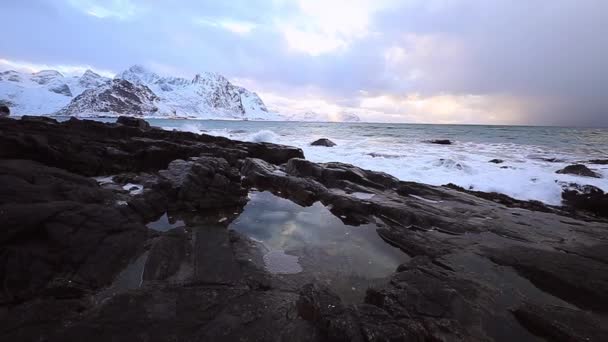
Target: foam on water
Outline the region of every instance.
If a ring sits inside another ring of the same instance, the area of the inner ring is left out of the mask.
[[[218,135],[244,141],[269,142],[294,146],[302,148],[307,159],[317,162],[327,162],[336,161],[348,163],[367,169],[389,173],[399,179],[437,185],[452,183],[468,189],[499,192],[522,200],[537,200],[558,206],[561,202],[562,182],[594,185],[608,192],[608,165],[587,165],[604,177],[599,179],[559,174],[554,173],[570,164],[595,159],[608,159],[608,130],[546,127],[417,125],[308,123],[288,122],[208,122],[202,121],[196,124],[199,133]],[[319,138],[328,138],[336,143],[336,147],[310,146],[311,142]],[[455,144],[449,145],[430,144],[423,141],[444,138],[452,140]],[[192,122],[184,121],[185,130],[193,131]],[[493,159],[502,159],[503,163],[489,163]],[[173,128],[181,129],[179,123],[175,123]]]
[[[247,141],[256,142],[275,142],[279,140],[279,135],[274,132],[270,130],[262,130],[247,136]]]

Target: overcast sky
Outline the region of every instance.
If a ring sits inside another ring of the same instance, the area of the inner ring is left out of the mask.
[[[272,0],[266,1],[244,0],[218,1],[188,0],[172,1],[148,0],[1,0],[2,28],[0,43],[0,69],[28,69],[55,68],[67,73],[79,72],[88,67],[108,75],[120,72],[133,64],[141,64],[160,74],[190,77],[201,71],[215,71],[258,93],[270,108],[282,112],[314,111],[332,113],[346,112],[358,114],[365,121],[445,123],[597,125],[608,126],[608,0]]]

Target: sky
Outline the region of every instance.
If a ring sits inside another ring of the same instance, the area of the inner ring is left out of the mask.
[[[211,71],[221,73],[235,83],[258,93],[270,109],[281,113],[316,112],[332,114],[355,113],[364,121],[429,123],[608,126],[608,0],[270,0],[266,1],[244,0],[218,1],[194,0],[164,1],[158,0],[1,0],[2,30],[0,34],[0,69],[35,70],[53,68],[67,74],[83,73],[88,67],[108,77],[138,63],[161,75],[192,77],[198,72]]]

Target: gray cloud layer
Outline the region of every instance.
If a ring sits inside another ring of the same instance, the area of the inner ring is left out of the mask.
[[[284,22],[309,21],[296,2],[276,0],[264,2],[240,1],[166,1],[121,0],[105,1],[83,0],[53,1],[34,0],[28,1],[6,0],[0,3],[4,32],[0,41],[0,58],[48,64],[87,64],[102,69],[119,71],[134,63],[142,63],[162,73],[177,73],[189,75],[202,70],[216,71],[231,77],[249,80],[263,91],[297,99],[303,92],[352,109],[360,105],[362,96],[389,95],[393,98],[408,99],[414,94],[424,97],[480,95],[488,99],[487,109],[499,112],[505,98],[519,103],[518,122],[537,124],[608,125],[608,29],[608,2],[600,0],[507,1],[443,0],[422,1],[418,0],[390,2],[382,7],[375,7],[374,1],[359,1],[370,9],[365,34],[337,33],[346,44],[334,50],[314,55],[295,50],[286,40]],[[482,111],[471,120],[481,123],[489,121]],[[239,33],[225,28],[231,23],[238,23],[243,31]],[[336,23],[341,24],[340,11],[334,13]],[[411,117],[404,106],[404,117]]]

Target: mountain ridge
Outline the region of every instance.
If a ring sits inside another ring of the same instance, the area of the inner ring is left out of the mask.
[[[88,68],[81,76],[66,76],[55,70],[43,70],[32,73],[28,73],[9,70],[0,72],[0,102],[7,104],[14,115],[52,115],[94,117],[111,117],[126,115],[142,117],[173,118],[248,120],[311,121],[309,116],[279,114],[269,110],[257,93],[234,84],[221,74],[214,72],[203,72],[195,74],[191,79],[172,76],[162,76],[149,70],[143,66],[136,64],[110,78],[104,77]],[[315,114],[316,121],[336,121],[326,114]],[[359,121],[355,114],[344,118],[340,117],[338,121]]]

